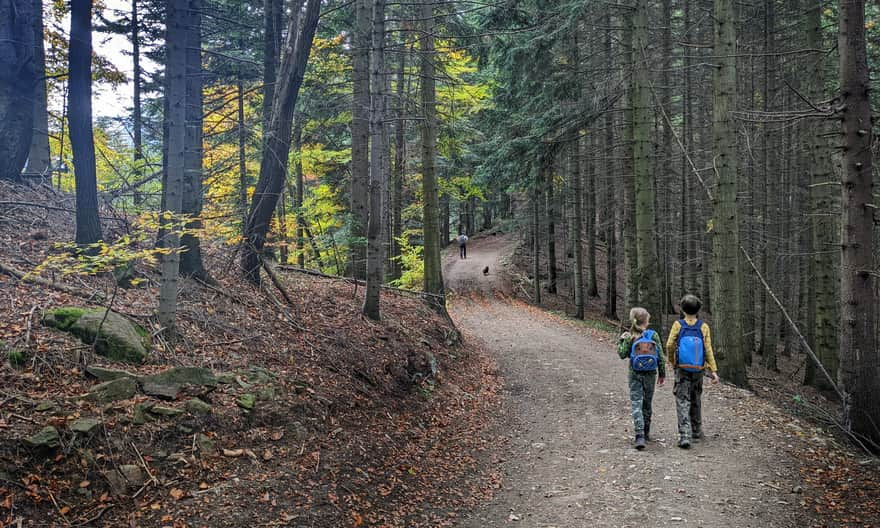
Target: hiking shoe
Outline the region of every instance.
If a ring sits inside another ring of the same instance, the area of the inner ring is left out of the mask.
[[[702,431],[694,431],[692,434],[692,438],[693,440],[697,440],[702,439],[704,435],[703,435]]]
[[[645,441],[651,441],[650,432],[650,423],[646,422],[644,430],[644,435]]]
[[[643,450],[646,446],[645,440],[645,436],[642,434],[637,434],[635,438],[635,448],[638,450]]]
[[[678,447],[682,449],[689,449],[691,445],[691,444],[690,440],[686,437],[681,437],[678,443]]]

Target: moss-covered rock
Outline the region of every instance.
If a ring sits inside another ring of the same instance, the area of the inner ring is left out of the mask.
[[[46,312],[42,319],[44,325],[70,332],[87,344],[94,343],[96,352],[112,360],[139,363],[143,361],[149,349],[149,337],[145,330],[121,314],[103,309],[87,309],[76,307],[60,307]],[[100,336],[97,335],[100,327]]]
[[[198,367],[175,367],[157,374],[139,377],[138,380],[144,393],[151,396],[171,400],[175,399],[184,386],[196,386],[214,388],[219,383],[213,372],[209,369]]]
[[[202,400],[198,398],[193,398],[188,401],[185,405],[186,410],[191,414],[202,415],[210,414],[212,412],[212,408],[209,404]]]
[[[52,426],[46,426],[38,432],[25,439],[24,442],[32,447],[41,448],[54,448],[60,446],[60,436],[57,430]]]

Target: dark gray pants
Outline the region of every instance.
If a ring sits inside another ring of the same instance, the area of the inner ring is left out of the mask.
[[[693,434],[701,434],[702,429],[701,406],[701,398],[704,374],[703,372],[690,372],[680,369],[675,369],[675,375],[674,394],[676,401],[677,418],[680,437],[690,440]]]
[[[634,430],[635,434],[640,435],[645,433],[646,428],[650,428],[652,413],[652,402],[657,375],[656,371],[650,372],[636,372],[630,369],[629,376],[629,384],[632,416],[634,424]]]

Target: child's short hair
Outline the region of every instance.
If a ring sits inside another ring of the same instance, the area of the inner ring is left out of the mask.
[[[692,294],[685,294],[680,301],[680,305],[683,312],[688,315],[694,315],[698,314],[701,308],[701,303],[700,299],[696,296]]]

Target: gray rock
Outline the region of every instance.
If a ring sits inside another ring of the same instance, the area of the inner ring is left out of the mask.
[[[102,381],[110,381],[121,378],[135,378],[137,377],[133,374],[123,370],[107,368],[93,365],[87,367],[85,369],[88,374]]]
[[[236,374],[229,372],[225,372],[223,373],[217,374],[217,382],[221,384],[230,384],[235,383],[236,379]]]
[[[46,400],[40,402],[35,409],[38,412],[44,412],[52,410],[56,408],[56,403],[50,400]]]
[[[166,384],[150,381],[142,381],[141,386],[141,390],[147,395],[167,400],[175,400],[182,389],[181,385],[172,383]]]
[[[253,394],[246,393],[239,396],[236,401],[236,404],[246,410],[251,410],[255,407],[256,399]]]
[[[194,398],[186,402],[185,406],[187,411],[193,414],[198,414],[203,415],[212,413],[212,408],[209,404],[198,398]]]
[[[51,426],[46,426],[38,432],[25,439],[24,442],[32,447],[45,448],[54,448],[60,446],[60,436],[57,430]]]
[[[153,416],[149,415],[148,411],[152,406],[152,404],[137,404],[134,410],[134,414],[132,419],[132,423],[136,425],[142,425],[148,422],[155,420]]]
[[[214,441],[209,437],[205,434],[199,433],[197,436],[196,440],[199,450],[204,454],[211,454],[215,452],[216,448]]]
[[[171,407],[167,407],[158,405],[155,405],[150,408],[148,412],[154,415],[166,417],[175,417],[183,414],[183,410]]]
[[[117,469],[102,472],[104,476],[107,480],[113,493],[117,495],[124,495],[127,490],[140,487],[147,481],[143,471],[138,465],[122,465]]]
[[[198,386],[213,388],[217,386],[218,380],[211,370],[199,367],[174,367],[158,374],[140,377],[139,381],[144,393],[153,396],[166,399],[175,399],[185,385]]]
[[[92,431],[101,424],[101,421],[95,418],[80,418],[71,423],[69,427],[74,432],[86,434]]]
[[[128,399],[134,396],[137,391],[137,384],[135,380],[131,378],[120,378],[115,380],[109,381],[95,385],[90,390],[89,398],[100,403],[108,403],[116,401]]]

